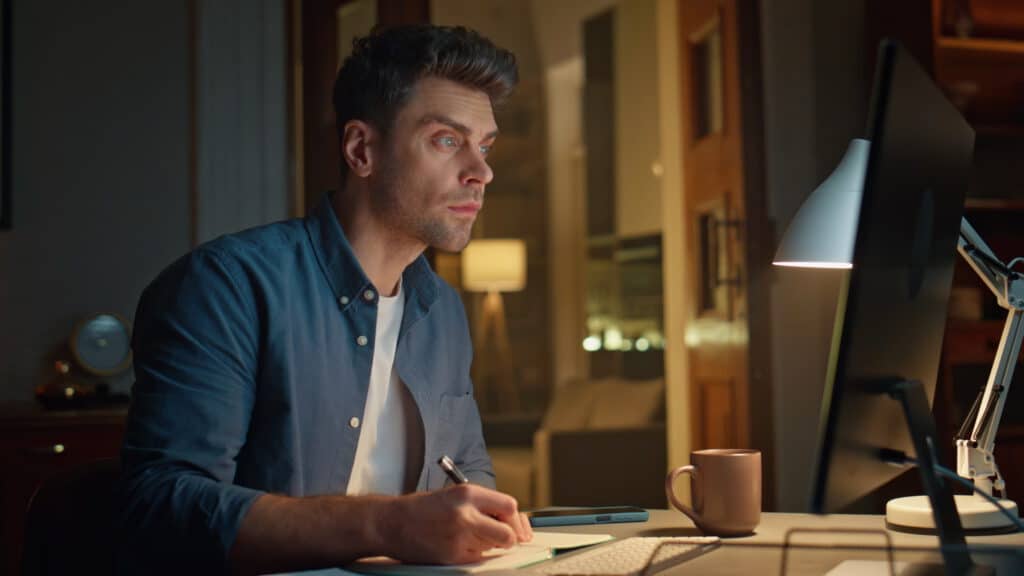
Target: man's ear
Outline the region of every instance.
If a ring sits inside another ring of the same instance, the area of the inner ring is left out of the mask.
[[[376,147],[379,141],[378,132],[369,124],[360,120],[351,120],[345,124],[340,146],[342,159],[346,162],[352,174],[365,178],[373,172]]]

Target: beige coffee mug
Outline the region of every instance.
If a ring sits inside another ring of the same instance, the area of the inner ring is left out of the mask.
[[[722,536],[738,536],[752,533],[759,523],[760,519],[762,492],[761,487],[761,454],[758,450],[746,449],[709,449],[692,452],[690,460],[692,464],[674,469],[666,476],[665,491],[671,504],[689,517],[703,533]],[[685,473],[691,475],[692,509],[682,503],[676,495],[673,486],[678,476]]]

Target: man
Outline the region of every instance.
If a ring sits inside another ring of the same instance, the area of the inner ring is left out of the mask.
[[[388,30],[357,41],[337,77],[334,96],[341,156],[342,185],[307,217],[229,235],[202,246],[169,267],[144,292],[136,315],[134,341],[136,381],[122,456],[120,570],[128,572],[269,572],[341,565],[357,557],[382,554],[413,562],[461,563],[479,559],[483,551],[529,539],[533,533],[513,498],[495,491],[469,375],[471,349],[464,311],[456,293],[432,272],[422,254],[427,246],[455,252],[464,248],[493,174],[485,159],[498,133],[491,105],[508,95],[518,78],[513,55],[466,29],[416,26]],[[446,477],[435,461],[442,455],[450,455],[473,483],[445,487]]]

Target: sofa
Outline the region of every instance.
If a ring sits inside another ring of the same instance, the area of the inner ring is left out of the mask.
[[[602,379],[569,383],[556,389],[545,413],[541,415],[503,415],[484,418],[484,434],[494,466],[498,489],[516,497],[523,509],[557,506],[633,505],[652,508],[665,508],[664,477],[667,470],[667,454],[664,417],[664,383],[663,379],[641,380]]]

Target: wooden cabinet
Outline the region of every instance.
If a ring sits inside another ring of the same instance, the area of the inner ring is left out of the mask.
[[[21,572],[21,552],[23,541],[25,514],[30,500],[37,486],[51,476],[91,461],[118,456],[124,432],[127,408],[80,411],[47,411],[33,405],[0,407],[0,459],[2,463],[0,480],[0,573],[17,574]]]
[[[1005,0],[932,0],[932,29],[935,79],[978,131],[1024,130],[1024,40],[1024,6],[1018,2]]]

